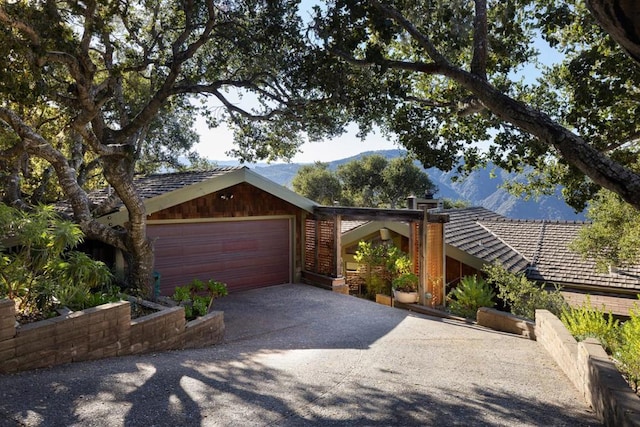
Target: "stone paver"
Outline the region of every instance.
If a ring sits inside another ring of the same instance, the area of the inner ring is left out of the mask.
[[[72,364],[45,370],[0,376],[0,426],[293,426],[318,425],[381,426],[484,426],[559,426],[600,425],[588,406],[540,345],[533,341],[451,321],[435,319],[302,285],[284,285],[232,295],[217,301],[217,309],[224,310],[227,329],[225,343],[214,347]]]

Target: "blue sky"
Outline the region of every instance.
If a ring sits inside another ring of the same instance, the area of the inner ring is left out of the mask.
[[[336,138],[319,142],[307,142],[300,148],[301,152],[292,158],[292,162],[301,163],[312,163],[316,161],[321,161],[325,162],[350,157],[366,151],[382,150],[399,148],[395,143],[387,139],[379,133],[369,135],[363,140],[356,136],[357,128],[355,124],[346,134]],[[233,148],[233,138],[232,131],[223,124],[216,128],[210,130],[203,119],[198,119],[196,123],[196,129],[200,136],[200,143],[196,145],[196,151],[211,160],[225,161],[237,159],[228,156],[226,153]],[[539,61],[548,64],[558,62],[562,59],[562,55],[550,47],[540,38],[535,45],[540,52]],[[541,73],[531,65],[521,70],[519,74],[525,76],[525,80],[533,82]],[[303,0],[303,6],[309,7],[315,3],[313,0]],[[250,97],[244,97],[245,101]]]
[[[356,136],[357,128],[353,127],[350,132],[334,139],[311,143],[307,142],[301,147],[302,151],[293,158],[291,162],[300,163],[312,163],[316,161],[321,161],[325,162],[353,156],[365,151],[392,149],[398,148],[394,143],[384,139],[380,134],[370,135],[363,141]],[[197,121],[196,129],[200,135],[200,142],[195,149],[202,155],[213,161],[236,160],[225,153],[233,148],[233,134],[224,124],[214,129],[209,129],[202,119]]]

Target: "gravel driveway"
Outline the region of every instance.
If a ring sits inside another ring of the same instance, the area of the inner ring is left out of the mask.
[[[303,285],[285,285],[231,295],[216,302],[216,309],[224,310],[227,329],[225,344],[203,349],[160,353],[73,364],[43,370],[0,376],[0,425],[5,426],[319,426],[498,426],[559,426],[600,425],[588,406],[541,346],[537,342],[464,324],[427,317]]]

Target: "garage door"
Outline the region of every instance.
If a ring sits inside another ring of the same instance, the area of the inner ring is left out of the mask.
[[[155,256],[155,270],[161,273],[161,288],[163,296],[173,294],[174,288],[188,283],[195,278],[205,281],[211,279],[227,283],[230,292],[238,291],[278,284],[289,283],[291,274],[290,219],[274,219],[269,220],[168,224],[153,224],[148,227],[149,236],[156,239],[154,244]]]

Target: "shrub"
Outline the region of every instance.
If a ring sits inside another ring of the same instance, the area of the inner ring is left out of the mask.
[[[560,318],[572,335],[579,341],[581,341],[589,337],[593,337],[598,339],[607,352],[611,353],[615,347],[618,340],[618,330],[619,322],[613,318],[611,313],[607,314],[602,310],[592,307],[588,295],[582,306],[576,308],[566,307],[562,310]]]
[[[491,288],[484,279],[473,276],[464,276],[459,283],[448,295],[449,301],[449,310],[454,314],[475,320],[477,316],[477,310],[481,307],[491,307],[495,306],[494,298],[495,294]]]
[[[498,291],[497,297],[503,301],[509,306],[511,313],[520,316],[530,319],[535,319],[535,309],[545,309],[560,317],[563,309],[567,304],[560,292],[561,288],[557,286],[551,291],[547,291],[544,284],[539,285],[534,282],[527,279],[522,273],[518,274],[508,272],[503,266],[496,264],[485,266],[484,270],[487,275],[487,281],[495,286]]]
[[[176,287],[172,299],[184,307],[186,319],[191,320],[199,316],[204,316],[209,312],[214,300],[215,299],[227,295],[228,291],[225,283],[220,282],[210,279],[206,283],[196,278],[186,285],[181,287]]]
[[[399,276],[393,279],[392,284],[392,289],[405,292],[417,292],[418,288],[419,279],[417,275],[413,273],[404,273]]]
[[[49,316],[56,306],[66,306],[75,310],[92,306],[99,299],[92,296],[93,291],[110,286],[112,274],[104,263],[93,260],[85,254],[73,250],[83,239],[82,232],[77,224],[60,219],[50,206],[40,206],[29,212],[24,212],[0,203],[0,236],[10,239],[13,243],[11,250],[0,249],[0,297],[6,297],[15,301],[19,317],[34,319]]]
[[[392,245],[384,244],[375,244],[370,242],[360,241],[354,258],[356,262],[360,264],[359,273],[366,283],[367,295],[370,299],[375,299],[375,295],[379,293],[387,295],[391,295],[392,283],[394,279],[404,274],[411,273],[412,265],[411,259],[402,251],[398,248]]]
[[[630,319],[624,322],[619,329],[619,339],[618,344],[613,353],[615,358],[618,363],[619,368],[627,378],[629,382],[637,393],[639,388],[640,380],[640,308],[636,305],[630,312]]]

